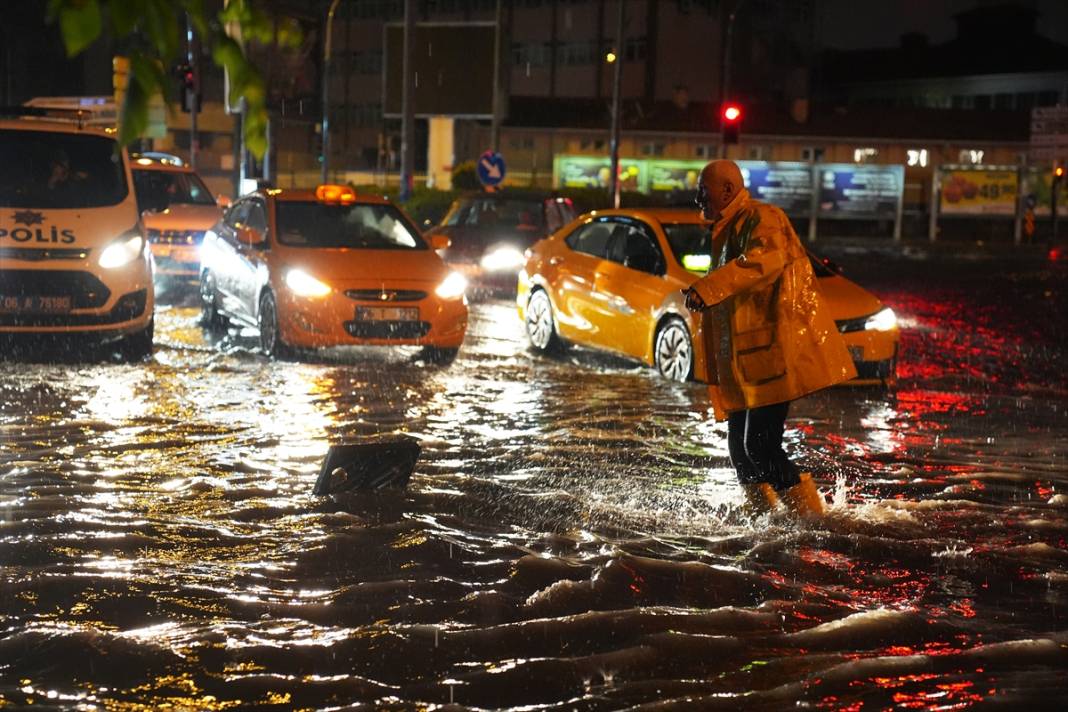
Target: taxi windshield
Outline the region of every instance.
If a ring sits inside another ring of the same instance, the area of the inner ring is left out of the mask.
[[[68,209],[103,207],[121,203],[129,192],[122,160],[115,141],[105,136],[47,131],[0,129],[0,206],[17,208]]]
[[[314,202],[279,201],[276,205],[277,238],[281,244],[295,247],[399,250],[428,249],[416,229],[411,226],[395,206],[384,204],[333,205]]]
[[[686,257],[691,256],[708,256],[711,252],[711,235],[709,226],[698,223],[666,223],[662,225],[672,251],[677,261],[688,269]]]
[[[149,210],[162,211],[174,204],[215,205],[215,199],[199,177],[193,173],[169,171],[134,169],[133,174],[134,184],[139,210]]]

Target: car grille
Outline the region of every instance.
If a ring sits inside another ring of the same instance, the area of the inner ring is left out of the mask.
[[[425,321],[350,321],[344,323],[345,330],[352,336],[359,338],[388,339],[412,339],[424,337],[430,330],[430,323]]]
[[[54,296],[71,298],[71,307],[75,309],[90,309],[102,307],[110,297],[110,291],[97,277],[87,272],[58,270],[0,270],[0,294],[11,296]]]
[[[162,230],[149,229],[147,232],[149,242],[153,244],[186,245],[198,245],[203,241],[205,230]]]
[[[427,292],[419,290],[412,290],[400,289],[396,290],[386,289],[352,289],[345,292],[346,296],[359,301],[382,302],[408,302],[421,300],[427,298]]]
[[[90,251],[82,248],[40,248],[4,247],[0,250],[0,259],[8,259],[26,261],[65,260],[81,260],[86,258]]]
[[[123,295],[109,312],[102,314],[0,314],[0,326],[39,327],[68,326],[84,326],[116,324],[131,320],[143,314],[147,304],[147,290],[143,289]]]

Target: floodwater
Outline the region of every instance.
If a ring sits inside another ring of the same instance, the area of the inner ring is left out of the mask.
[[[667,383],[631,363],[577,349],[554,359],[528,353],[511,304],[492,300],[473,305],[471,332],[458,360],[450,367],[424,365],[405,353],[355,352],[306,363],[269,363],[243,338],[208,344],[197,325],[197,310],[181,300],[160,306],[155,359],[143,365],[0,360],[0,706],[109,710],[291,708],[601,710],[966,708],[987,703],[1062,709],[1068,704],[1068,355],[1064,337],[1067,276],[1039,265],[941,264],[896,260],[848,272],[898,309],[905,324],[900,382],[895,389],[840,388],[797,402],[788,425],[788,450],[816,476],[834,506],[820,522],[744,517],[726,451],[725,428],[712,422],[702,387]],[[316,497],[310,493],[328,443],[398,431],[420,439],[424,451],[408,491]]]

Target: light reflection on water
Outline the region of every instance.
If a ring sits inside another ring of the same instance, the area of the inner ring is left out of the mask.
[[[1065,694],[1068,506],[1058,498],[1067,486],[1064,400],[1046,392],[1021,401],[1000,386],[967,388],[948,369],[907,379],[893,392],[842,388],[798,403],[792,413],[789,448],[835,498],[831,514],[818,524],[742,516],[722,425],[711,421],[702,387],[666,384],[631,364],[577,349],[550,360],[526,353],[511,304],[476,304],[469,342],[452,368],[429,368],[404,354],[344,354],[305,363],[268,364],[238,340],[223,354],[202,347],[192,308],[164,307],[160,319],[162,348],[149,366],[11,364],[0,388],[0,587],[0,696],[14,705],[196,708],[443,704],[600,710],[664,700],[678,708],[889,707],[949,708],[983,701],[1062,700]],[[421,439],[425,452],[408,491],[322,499],[309,495],[326,445],[356,436],[405,431]],[[897,304],[930,334],[929,350],[946,341],[914,296]],[[916,341],[908,358],[926,363],[930,354]]]

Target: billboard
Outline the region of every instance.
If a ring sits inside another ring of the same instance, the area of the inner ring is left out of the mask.
[[[805,163],[789,162],[738,161],[747,188],[754,198],[777,206],[790,216],[801,217],[810,215],[812,199],[812,165]]]
[[[480,118],[492,118],[493,109],[494,23],[441,23],[437,24],[417,24],[414,29],[413,69],[415,85],[413,94],[414,112],[417,116],[446,116]],[[398,24],[385,25],[384,76],[384,116],[400,117],[402,106],[403,48],[403,26]]]
[[[819,218],[832,218],[896,219],[903,196],[904,182],[904,167],[899,165],[829,164],[818,164],[817,169],[819,177]]]
[[[610,157],[562,155],[558,155],[554,161],[554,186],[565,188],[608,188],[611,174],[611,162]],[[620,159],[621,191],[647,191],[647,161],[634,159]]]
[[[943,168],[940,174],[940,197],[939,210],[943,215],[999,215],[1010,217],[1015,216],[1018,187],[1018,176],[1015,167],[997,168],[961,167],[957,168]]]
[[[1027,170],[1024,192],[1025,205],[1033,205],[1034,216],[1041,217],[1050,217],[1053,179],[1051,169],[1032,167]],[[1068,217],[1068,181],[1061,180],[1057,197],[1058,217]]]

